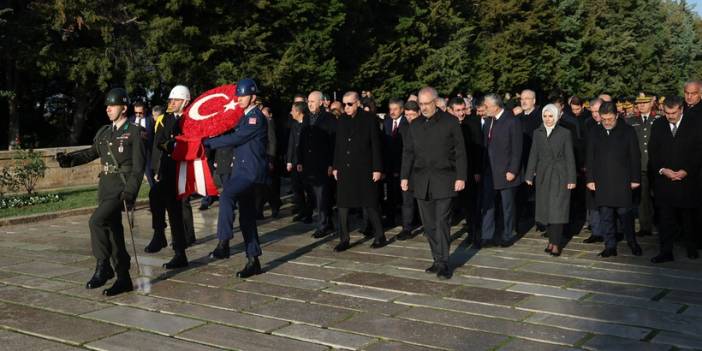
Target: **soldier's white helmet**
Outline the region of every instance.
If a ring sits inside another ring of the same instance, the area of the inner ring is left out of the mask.
[[[175,85],[170,92],[168,99],[177,99],[190,100],[191,98],[190,92],[188,88],[186,86],[182,85]]]

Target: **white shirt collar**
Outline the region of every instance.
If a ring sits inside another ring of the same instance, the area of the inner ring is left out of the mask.
[[[675,127],[678,128],[679,128],[679,126],[683,118],[683,115],[681,115],[678,121],[675,123]],[[672,125],[674,124],[670,123],[669,124],[671,127],[671,131],[672,129]]]
[[[495,116],[495,120],[499,120],[499,119],[503,114],[505,110],[503,109],[501,109],[499,113]]]
[[[251,111],[256,108],[256,105],[252,105],[250,106],[245,110],[245,114],[247,114]]]

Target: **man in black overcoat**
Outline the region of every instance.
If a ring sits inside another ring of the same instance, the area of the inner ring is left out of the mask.
[[[673,251],[674,233],[681,228],[689,259],[695,259],[699,257],[694,237],[695,233],[695,217],[699,208],[700,190],[700,185],[697,180],[702,163],[700,155],[702,151],[702,132],[700,120],[686,115],[682,113],[683,105],[682,99],[677,96],[666,97],[664,105],[665,118],[660,118],[653,122],[650,143],[648,144],[650,169],[654,176],[653,181],[657,209],[660,217],[660,253],[650,260],[654,263],[661,263],[674,260]]]
[[[384,247],[387,243],[380,218],[379,205],[379,183],[383,169],[382,164],[382,148],[380,138],[380,130],[375,115],[360,109],[358,92],[346,92],[343,98],[344,114],[339,118],[334,151],[333,166],[333,174],[337,182],[337,203],[339,216],[340,242],[334,250],[338,252],[347,250],[350,246],[349,240],[348,215],[350,208],[363,208],[369,222],[373,229],[375,239],[371,245],[374,249]]]
[[[636,240],[634,233],[634,221],[632,209],[635,205],[633,191],[639,187],[641,182],[641,158],[637,135],[634,129],[623,121],[618,121],[616,106],[611,102],[603,102],[599,109],[602,124],[594,128],[588,136],[588,145],[586,163],[587,172],[586,176],[587,188],[595,193],[594,200],[600,215],[601,228],[605,243],[605,248],[599,255],[603,257],[617,256],[617,217],[620,219],[624,235],[633,255],[641,256],[642,251]]]
[[[410,124],[409,132],[404,144],[401,178],[401,186],[404,192],[410,188],[409,180],[411,175],[413,192],[417,199],[424,230],[430,245],[434,262],[425,272],[437,274],[440,279],[450,279],[452,273],[448,263],[449,250],[451,202],[458,192],[464,189],[467,176],[467,159],[463,137],[460,127],[455,118],[437,108],[435,101],[438,95],[434,88],[425,87],[417,94],[422,116]]]
[[[303,180],[308,199],[313,198],[318,215],[316,224],[317,228],[313,234],[314,238],[321,238],[333,232],[333,227],[331,221],[331,186],[332,164],[334,153],[335,133],[337,121],[332,115],[322,109],[322,93],[314,90],[308,97],[308,112],[303,121],[298,148],[298,171],[302,172]]]

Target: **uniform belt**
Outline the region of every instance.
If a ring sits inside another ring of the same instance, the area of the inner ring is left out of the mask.
[[[102,168],[101,174],[111,174],[128,173],[131,171],[131,167],[120,166],[122,167],[111,165],[103,165]]]

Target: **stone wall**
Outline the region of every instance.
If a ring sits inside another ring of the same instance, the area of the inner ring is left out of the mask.
[[[36,190],[43,190],[60,188],[96,185],[98,181],[98,174],[100,170],[100,164],[98,159],[91,163],[71,168],[60,168],[54,157],[57,152],[69,152],[86,148],[90,146],[77,146],[73,147],[64,147],[56,148],[36,149],[35,151],[41,154],[47,167],[44,179],[39,179]],[[5,167],[13,164],[12,156],[14,151],[0,151],[0,167]]]

